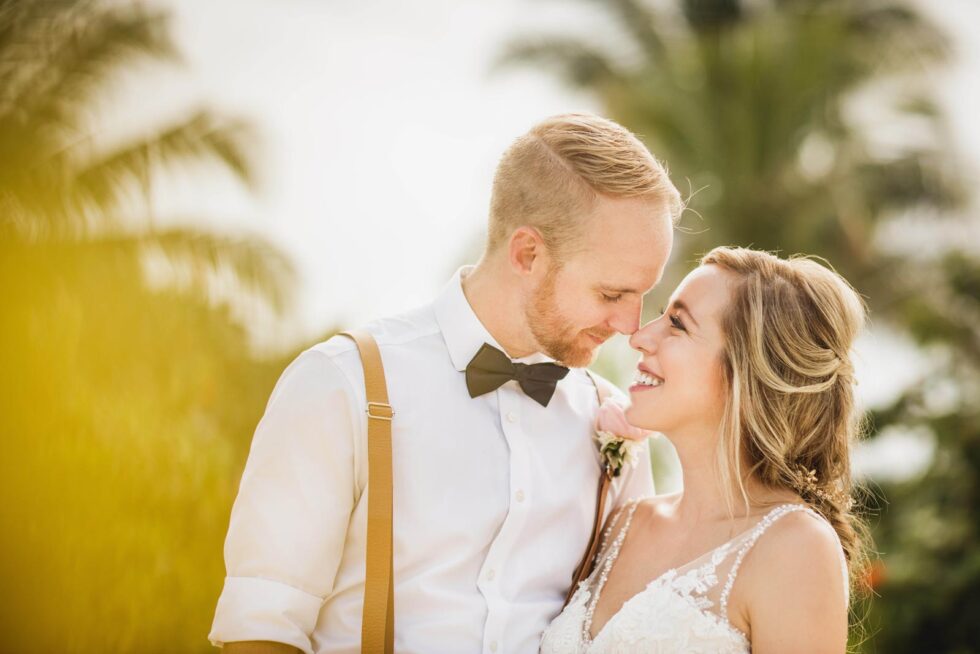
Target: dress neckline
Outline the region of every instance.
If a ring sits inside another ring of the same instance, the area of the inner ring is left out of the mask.
[[[786,510],[790,507],[800,507],[803,511],[808,508],[805,504],[795,503],[786,503],[775,506],[750,526],[719,545],[681,564],[667,569],[652,579],[641,589],[626,599],[593,636],[592,631],[592,618],[602,590],[624,542],[637,506],[644,498],[639,498],[631,501],[624,523],[610,548],[606,557],[602,561],[604,565],[597,568],[596,572],[602,569],[595,588],[589,600],[582,632],[583,641],[587,645],[591,645],[626,607],[630,603],[647,592],[653,586],[672,573],[677,573],[730,546],[738,540],[750,534],[777,512]],[[748,642],[747,636],[728,621],[727,616],[717,616],[707,613],[705,614],[720,618],[733,632]]]

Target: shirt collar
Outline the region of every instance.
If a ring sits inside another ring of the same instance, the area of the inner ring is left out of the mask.
[[[479,319],[466,298],[462,288],[462,278],[471,272],[474,266],[464,266],[457,271],[434,302],[435,317],[441,331],[454,366],[459,371],[464,371],[481,346],[485,343],[505,352]],[[542,353],[534,353],[514,361],[528,363],[553,362],[554,360]]]

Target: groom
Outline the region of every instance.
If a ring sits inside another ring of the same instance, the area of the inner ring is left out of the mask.
[[[631,133],[613,122],[586,113],[550,117],[516,140],[502,157],[494,178],[486,250],[477,266],[461,268],[431,305],[366,326],[380,346],[392,406],[395,650],[413,653],[537,653],[539,636],[562,607],[564,597],[591,535],[600,470],[592,425],[597,406],[595,387],[585,371],[600,344],[616,333],[631,334],[638,329],[643,295],[659,281],[672,245],[672,227],[682,204],[663,167]],[[304,352],[283,372],[257,428],[232,514],[225,547],[227,574],[209,639],[231,652],[353,653],[359,650],[365,574],[367,479],[365,393],[361,362],[353,342],[337,336]],[[495,387],[480,382],[479,367],[484,357],[571,367],[555,385],[528,395],[514,379]],[[645,450],[640,465],[614,480],[607,512],[629,497],[654,492]]]

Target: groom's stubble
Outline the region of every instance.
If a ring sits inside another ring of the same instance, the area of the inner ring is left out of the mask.
[[[615,331],[598,326],[582,330],[577,328],[570,319],[563,314],[558,304],[556,288],[562,265],[555,263],[532,295],[526,309],[526,320],[530,331],[540,346],[543,353],[569,367],[585,367],[592,363],[597,353],[599,345],[593,342],[589,336],[604,341],[614,335]]]

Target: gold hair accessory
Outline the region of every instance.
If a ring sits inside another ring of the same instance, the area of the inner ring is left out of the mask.
[[[802,495],[810,496],[837,506],[841,506],[846,510],[850,510],[855,502],[842,488],[829,492],[818,486],[819,480],[815,470],[809,469],[801,464],[797,466],[793,487]]]

